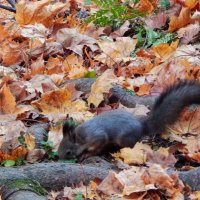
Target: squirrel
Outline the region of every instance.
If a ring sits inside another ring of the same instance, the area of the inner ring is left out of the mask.
[[[65,123],[63,127],[63,138],[58,149],[58,154],[60,159],[85,158],[99,154],[110,146],[112,145],[116,145],[120,148],[127,147],[132,147],[145,136],[163,133],[167,126],[173,124],[177,120],[184,108],[192,104],[200,104],[200,82],[196,81],[182,81],[167,88],[157,99],[148,117],[142,120],[135,117],[130,113],[119,109],[104,112],[96,116],[80,125],[77,126],[73,123]]]

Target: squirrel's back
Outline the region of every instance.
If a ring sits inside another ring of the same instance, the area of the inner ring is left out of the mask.
[[[117,109],[115,110],[107,111],[100,114],[87,121],[80,125],[75,129],[76,135],[80,135],[83,137],[98,137],[98,135],[100,135],[104,134],[107,136],[107,140],[109,141],[113,141],[113,143],[117,144],[122,147],[123,146],[133,146],[143,135],[143,130],[142,123],[135,117],[130,113],[122,110],[121,109]],[[122,138],[128,138],[123,142]],[[134,137],[130,138],[131,134]]]

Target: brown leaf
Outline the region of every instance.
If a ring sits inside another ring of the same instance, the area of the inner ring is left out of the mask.
[[[125,21],[123,25],[117,30],[111,33],[110,36],[111,37],[113,38],[122,37],[127,30],[128,32],[130,23],[127,19],[127,21]]]
[[[130,53],[134,50],[137,43],[137,39],[133,39],[129,37],[118,37],[115,42],[113,41],[104,40],[100,40],[97,42],[100,48],[103,52],[101,55],[97,55],[95,58],[100,61],[104,63],[106,63],[110,66],[111,66],[116,62],[120,62],[123,58],[130,57]]]
[[[16,103],[15,98],[10,91],[10,89],[5,85],[1,88],[0,93],[0,113],[3,114],[10,114],[15,112],[16,110]]]
[[[155,16],[151,17],[147,17],[147,20],[146,18],[145,22],[147,25],[149,27],[153,29],[160,28],[165,25],[167,20],[167,16],[166,14],[162,12],[163,13],[159,13]]]
[[[47,37],[50,33],[49,29],[48,29],[42,24],[35,24],[33,25],[27,25],[23,26],[23,28],[21,30],[21,35],[25,37],[33,39],[32,38],[39,40],[42,43],[44,43],[47,38]],[[34,46],[35,48],[35,45],[33,45],[33,40],[31,43],[32,48]]]
[[[15,17],[17,22],[22,25],[30,24],[41,23],[45,25],[46,27],[50,27],[52,25],[52,21],[56,14],[60,12],[65,6],[65,4],[58,2],[53,4],[49,4],[51,0],[44,0],[37,2],[33,2],[29,1],[29,2],[24,1],[20,1],[20,2],[16,4],[16,12]]]
[[[177,161],[173,154],[169,153],[169,149],[167,148],[160,148],[156,151],[152,152],[148,152],[147,157],[148,162],[156,164],[160,164],[163,167],[174,167],[174,165]]]
[[[75,29],[63,28],[58,31],[56,35],[56,41],[62,44],[62,46],[66,49],[68,49],[76,53],[81,56],[82,56],[83,49],[84,45],[85,45],[91,48],[92,51],[94,51],[98,48],[95,46],[96,40],[86,35],[81,34]]]
[[[45,153],[46,152],[42,149],[32,149],[34,150],[29,150],[26,157],[26,161],[30,163],[35,163],[33,162],[39,161],[44,157]]]
[[[178,30],[177,33],[178,33],[178,37],[181,38],[181,43],[183,44],[187,44],[191,42],[194,42],[199,36],[200,31],[200,27],[199,24],[191,24],[187,26]]]
[[[31,69],[31,75],[34,75],[32,76],[39,74],[44,74],[45,68],[44,62],[43,55],[42,55],[38,57],[36,61],[32,62],[31,67],[30,65]]]
[[[173,32],[185,26],[190,23],[191,20],[190,16],[191,12],[189,8],[185,7],[182,7],[182,9],[178,17],[174,16],[173,15],[170,19],[169,27],[168,31],[171,32]]]

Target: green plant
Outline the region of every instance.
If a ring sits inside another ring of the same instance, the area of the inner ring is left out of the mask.
[[[51,141],[41,141],[41,147],[46,153],[48,157],[48,159],[55,159],[58,155],[58,153],[57,152],[53,152],[53,147],[54,149],[53,142]]]
[[[92,0],[101,8],[97,12],[93,14],[88,18],[87,18],[86,22],[92,22],[97,26],[105,26],[110,25],[114,28],[116,28],[118,27],[126,20],[135,18],[139,16],[143,16],[145,14],[143,13],[142,13],[137,10],[131,9],[128,5],[128,1],[124,3],[119,3],[119,1],[117,0]]]

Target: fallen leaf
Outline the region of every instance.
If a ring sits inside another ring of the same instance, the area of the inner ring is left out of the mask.
[[[24,136],[26,145],[27,145],[27,149],[29,150],[33,150],[35,147],[35,137],[32,133],[28,133],[30,134],[27,134]]]
[[[180,28],[177,32],[179,38],[181,38],[181,43],[183,44],[187,44],[191,42],[194,42],[199,36],[200,31],[200,27],[199,24],[191,24],[183,28]]]
[[[0,93],[0,113],[3,114],[11,114],[15,112],[16,112],[16,103],[15,98],[10,91],[10,89],[5,85],[1,88]]]
[[[190,23],[191,18],[190,17],[191,12],[189,8],[185,7],[182,7],[182,9],[178,17],[174,16],[173,15],[170,19],[168,31],[171,32],[173,32],[185,26]]]
[[[119,153],[113,154],[113,156],[118,158],[123,159],[124,163],[129,164],[142,164],[146,163],[147,159],[147,153],[152,153],[152,149],[148,145],[141,143],[137,142],[133,148],[125,148],[121,149]]]
[[[93,83],[91,88],[91,92],[88,98],[88,103],[91,104],[91,103],[95,105],[97,108],[100,103],[101,103],[104,98],[103,94],[105,93],[109,93],[110,88],[111,90],[112,84],[113,84],[117,82],[117,78],[114,74],[113,70],[109,69],[108,69]]]
[[[154,52],[156,57],[160,59],[161,59],[162,63],[163,62],[170,58],[177,48],[179,42],[178,40],[174,42],[173,42],[170,44],[162,44],[155,46],[151,48],[151,51]]]
[[[30,163],[35,163],[36,161],[40,161],[44,156],[45,155],[45,151],[42,149],[32,149],[34,150],[29,150],[26,157],[26,161]]]
[[[21,35],[28,38],[32,39],[33,38],[38,40],[42,43],[44,43],[47,38],[47,37],[50,33],[49,29],[48,29],[42,24],[36,24],[32,25],[27,25],[23,26],[23,28],[21,30]]]
[[[98,50],[97,49],[96,45],[95,47],[96,40],[86,35],[81,34],[75,29],[64,28],[59,30],[58,31],[56,35],[56,41],[60,43],[66,49],[68,49],[76,53],[81,56],[82,56],[83,51],[83,47],[86,46],[90,47],[92,51]]]
[[[104,63],[106,63],[110,66],[112,66],[115,62],[119,62],[125,57],[130,57],[130,53],[135,50],[135,47],[137,43],[137,39],[133,39],[129,37],[118,37],[115,42],[113,41],[103,40],[99,40],[97,43],[102,51],[103,51],[103,54],[95,56],[96,59]]]

